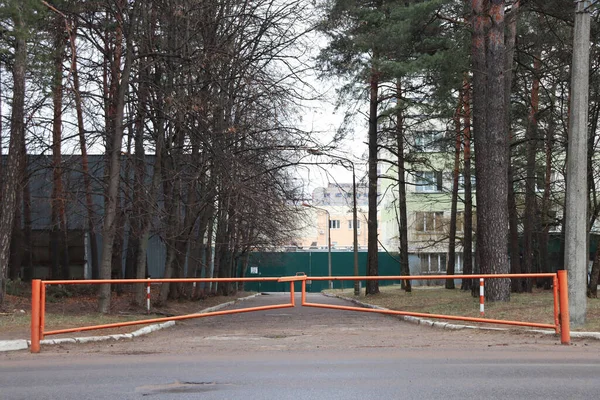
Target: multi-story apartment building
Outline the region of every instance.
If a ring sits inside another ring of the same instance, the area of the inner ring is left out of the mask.
[[[406,198],[408,230],[409,265],[412,274],[433,274],[446,272],[451,205],[452,175],[453,166],[448,153],[441,151],[445,132],[441,130],[427,130],[413,133],[409,153],[411,162],[406,164]],[[382,175],[389,177],[382,179],[382,192],[385,194],[380,205],[381,213],[381,241],[386,248],[398,252],[399,240],[398,191],[393,177],[397,177],[397,169],[392,167]],[[459,200],[457,208],[457,237],[462,237],[464,204]],[[456,273],[462,272],[462,246],[458,239],[456,250]],[[461,175],[460,183],[462,187],[463,180]]]
[[[305,204],[305,217],[303,221],[304,228],[298,238],[297,245],[303,249],[327,249],[329,234],[331,235],[331,245],[333,250],[353,250],[353,189],[351,183],[330,184],[326,187],[318,187],[312,192],[312,204]],[[363,185],[357,185],[356,195],[357,199],[357,223],[358,245],[359,250],[366,250],[367,246],[368,188]]]

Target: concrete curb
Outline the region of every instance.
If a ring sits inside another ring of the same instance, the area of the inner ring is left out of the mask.
[[[28,347],[28,341],[26,340],[3,340],[5,341],[0,341],[0,352],[9,351],[13,351],[27,349]]]
[[[396,317],[402,320],[419,325],[451,330],[474,329],[492,331],[509,331],[512,329],[508,328],[483,327],[468,325],[461,325],[429,320],[412,316],[396,316]],[[389,310],[389,309],[382,307],[362,302],[353,298],[350,298],[339,295],[325,293],[321,293],[327,297],[337,298],[348,301],[366,308],[382,310]],[[571,331],[571,337],[576,338],[593,339],[600,340],[600,332],[577,332]],[[530,329],[527,332],[556,336],[555,332],[550,330]]]
[[[149,325],[127,334],[118,334],[102,336],[96,336],[50,339],[40,340],[40,345],[54,345],[80,343],[87,343],[111,340],[133,339],[133,338],[149,334],[156,331],[174,326],[176,321],[168,321],[164,323]],[[0,340],[0,352],[23,350],[28,349],[30,345],[30,340]],[[202,314],[216,311],[234,304],[238,302],[247,300],[262,295],[260,293],[252,295],[231,301],[201,310],[197,314]]]

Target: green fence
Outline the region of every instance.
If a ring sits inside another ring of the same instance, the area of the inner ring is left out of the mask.
[[[262,252],[251,254],[245,274],[246,277],[272,277],[293,276],[300,272],[304,273],[309,276],[328,276],[328,252]],[[354,257],[353,252],[332,252],[332,276],[354,276]],[[398,261],[389,254],[381,251],[378,256],[379,275],[400,275],[400,269]],[[265,282],[247,282],[244,290],[262,292],[280,292],[289,291],[289,283]],[[307,292],[319,292],[328,288],[328,281],[313,281],[307,284]],[[366,276],[367,252],[359,252],[359,276]],[[354,281],[334,281],[334,289],[354,287]],[[400,281],[380,281],[380,285],[400,284]],[[296,283],[295,290],[300,290],[300,283]],[[360,284],[364,287],[364,281]]]

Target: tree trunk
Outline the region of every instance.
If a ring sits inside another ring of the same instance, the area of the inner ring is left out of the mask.
[[[475,141],[476,167],[478,182],[476,194],[478,214],[477,223],[477,269],[482,273],[508,273],[507,247],[508,231],[508,154],[507,137],[504,133],[505,104],[503,95],[497,95],[504,92],[504,67],[505,63],[504,32],[504,2],[500,0],[474,0],[472,4],[473,10],[472,53],[473,75],[473,122]],[[509,282],[504,279],[493,279],[487,285],[487,298],[491,301],[510,300]]]
[[[455,152],[454,157],[453,180],[451,199],[451,211],[449,233],[448,258],[447,262],[446,273],[449,276],[455,276],[456,258],[456,242],[457,220],[457,215],[459,180],[460,157],[461,149],[461,126],[460,119],[462,107],[464,103],[462,90],[460,90],[458,104],[454,117],[455,127]],[[451,279],[446,279],[445,286],[446,289],[455,289],[454,277]]]
[[[74,95],[77,119],[78,135],[81,154],[81,160],[82,172],[84,183],[86,211],[87,211],[87,223],[90,246],[90,262],[92,279],[99,279],[98,246],[96,232],[94,221],[94,208],[92,196],[92,186],[88,160],[84,121],[83,118],[83,108],[81,96],[78,72],[77,50],[75,41],[76,37],[77,27],[73,24],[70,34],[70,39],[72,56],[71,57],[72,63],[71,67],[72,81],[72,87]]]
[[[477,182],[476,192],[477,214],[477,229],[475,255],[477,259],[472,272],[476,273],[481,267],[481,253],[483,249],[482,238],[485,231],[481,229],[486,222],[487,215],[483,210],[484,197],[483,180],[487,176],[486,163],[481,161],[489,157],[488,147],[486,143],[486,107],[487,91],[485,34],[487,22],[484,5],[487,0],[472,0],[473,11],[472,24],[472,44],[473,94],[473,133],[475,156],[475,166]],[[471,288],[474,297],[477,286],[474,283]]]
[[[3,158],[3,145],[2,147],[3,139],[3,131],[4,127],[3,122],[3,118],[0,118],[0,160],[4,159]],[[0,116],[3,115],[2,110],[2,100],[4,95],[2,89],[2,85],[0,85]],[[3,162],[0,162],[0,187],[2,187],[3,179]],[[0,82],[2,82],[2,72],[2,68],[0,68]],[[0,203],[2,200],[2,194],[0,191]],[[0,285],[2,282],[2,276],[0,273]],[[1,268],[0,271],[1,274]],[[1,287],[0,290],[1,292]]]
[[[511,115],[510,98],[512,90],[514,57],[517,27],[517,21],[519,13],[520,1],[516,0],[512,5],[510,13],[506,14],[506,22],[507,26],[506,33],[505,79],[504,90],[504,100],[506,105],[505,122],[505,132],[509,139],[508,160],[508,195],[509,231],[510,271],[513,274],[521,273],[518,218],[516,201],[514,189],[514,168],[511,161],[511,144],[513,140],[511,125]],[[511,288],[512,292],[522,292],[521,279],[516,278],[511,280]]]
[[[28,158],[26,151],[25,141],[23,139],[21,153],[23,157],[22,173],[23,191],[22,189],[23,203],[23,214],[24,254],[22,262],[23,264],[23,279],[26,281],[30,281],[33,277],[33,254],[32,231],[32,219],[31,196],[29,185],[29,177],[27,172]]]
[[[165,204],[165,210],[167,217],[167,225],[166,232],[167,238],[165,241],[167,249],[167,260],[165,264],[164,278],[170,278],[174,277],[175,269],[176,255],[177,251],[176,246],[177,236],[179,233],[181,225],[180,223],[181,205],[178,200],[181,193],[181,178],[178,177],[170,180],[166,179],[163,182],[163,196]],[[173,163],[173,155],[169,156],[165,147],[165,151],[161,160],[163,163],[162,170],[165,171],[165,176],[173,176],[173,171],[175,171],[175,167]],[[159,297],[159,303],[163,304],[168,300],[172,285],[165,283],[161,285]]]
[[[401,80],[397,79],[397,127],[396,136],[398,156],[398,187],[399,225],[400,274],[403,276],[410,276],[410,272],[408,248],[408,231],[405,175],[406,177],[404,154],[404,123],[401,94],[402,94]],[[411,292],[411,280],[402,280],[403,289],[407,292]]]
[[[146,251],[147,245],[140,246],[140,241],[148,239],[148,232],[145,231],[148,212],[148,208],[152,206],[152,188],[148,189],[146,185],[147,169],[146,156],[144,146],[145,121],[147,114],[149,90],[149,65],[147,57],[140,60],[140,69],[138,79],[138,96],[137,111],[133,127],[134,131],[134,172],[131,191],[132,195],[132,210],[130,216],[130,227],[127,251],[126,277],[138,277],[138,251]],[[136,293],[141,290],[143,295],[143,285],[136,285]],[[148,46],[145,40],[142,44],[144,51],[148,51]],[[141,278],[145,277],[145,271],[141,271]],[[141,258],[145,260],[147,254],[144,253]],[[155,149],[155,154],[158,155],[158,149]],[[151,32],[155,31],[152,27]]]
[[[116,101],[117,105],[114,116],[114,124],[115,128],[113,134],[110,155],[110,162],[108,174],[107,205],[105,211],[103,230],[103,240],[101,264],[100,270],[101,274],[100,279],[110,279],[111,275],[112,255],[114,241],[116,230],[117,204],[120,180],[121,154],[122,139],[124,127],[123,125],[125,97],[128,88],[131,66],[133,59],[133,50],[130,36],[129,35],[127,45],[124,69],[120,80],[118,93]],[[110,284],[105,284],[101,286],[99,293],[99,311],[103,313],[108,313],[110,309],[110,299],[111,291]]]
[[[475,165],[477,181],[476,195],[477,213],[476,260],[473,272],[481,272],[482,260],[482,253],[484,249],[483,237],[486,232],[484,228],[488,216],[484,206],[485,200],[484,187],[486,183],[482,181],[488,177],[486,161],[489,157],[489,149],[487,145],[487,120],[486,103],[488,96],[487,76],[486,65],[487,61],[486,48],[486,34],[490,22],[487,13],[490,0],[472,0],[472,50],[473,88],[473,132],[475,156]],[[472,284],[472,295],[476,295],[477,285]]]
[[[12,234],[10,244],[10,257],[8,277],[9,279],[14,281],[19,279],[22,265],[24,242],[22,223],[22,191],[17,196],[17,206],[15,210],[15,214],[13,223]]]
[[[379,73],[373,65],[370,80],[370,103],[369,120],[368,143],[368,179],[369,183],[368,198],[368,243],[367,266],[367,276],[378,276],[378,217],[377,212],[378,192],[378,176],[377,172],[378,150],[378,101]],[[379,293],[379,282],[376,280],[368,280],[366,284],[366,295],[371,295]],[[371,61],[375,63],[375,59]]]
[[[552,272],[548,264],[548,250],[549,232],[550,226],[555,222],[550,220],[549,214],[551,205],[550,200],[551,181],[552,169],[552,157],[553,139],[555,131],[555,127],[554,118],[550,118],[546,132],[545,143],[545,166],[544,189],[541,206],[541,213],[542,225],[539,240],[540,262],[542,266],[542,272]],[[547,279],[545,285],[546,288],[550,288],[553,280]]]
[[[172,278],[173,270],[173,265],[175,261],[175,246],[167,246],[167,256],[165,264],[165,269],[164,278],[168,279]],[[170,287],[169,283],[162,283],[161,285],[158,299],[157,304],[164,305],[168,299],[170,291]]]
[[[140,279],[146,276],[147,256],[147,250],[150,233],[152,213],[144,213],[141,217],[139,234],[137,243],[138,247],[136,254],[136,278]],[[157,137],[155,161],[154,161],[152,181],[149,193],[146,203],[146,207],[152,208],[156,208],[156,200],[158,195],[158,191],[162,177],[162,159],[164,136],[161,128],[159,128]],[[145,294],[143,285],[136,285],[136,304],[141,306],[144,304]],[[160,125],[162,128],[162,118],[159,118]]]
[[[2,206],[0,216],[0,305],[3,304],[6,287],[6,276],[10,250],[10,237],[17,205],[18,192],[20,188],[20,173],[22,166],[23,158],[21,154],[25,137],[24,114],[25,90],[25,72],[27,59],[26,42],[24,36],[24,23],[20,18],[21,12],[16,12],[14,19],[14,24],[16,35],[14,46],[14,58],[12,71],[13,81],[11,119],[11,127],[9,151],[6,166],[3,170],[2,193]],[[20,4],[19,8],[24,6]]]
[[[591,272],[590,274],[587,293],[587,296],[591,298],[596,298],[598,297],[597,293],[597,289],[599,281],[600,271],[600,236],[596,243],[597,247],[595,254]]]
[[[472,198],[471,171],[471,117],[470,100],[471,88],[469,82],[468,77],[464,78],[464,99],[463,108],[464,112],[463,121],[464,153],[464,167],[463,171],[464,181],[464,228],[463,251],[463,274],[473,274],[473,260],[472,243],[473,229]],[[469,279],[463,279],[461,285],[461,291],[471,291],[473,284],[473,280]]]
[[[224,265],[226,249],[226,220],[227,216],[226,213],[228,200],[224,199],[218,203],[216,226],[215,246],[214,269],[213,273],[214,277],[222,278],[224,273],[225,265]],[[224,284],[218,283],[213,288],[213,294],[222,293],[221,287]]]
[[[479,139],[479,148],[487,148],[482,158],[476,150],[478,164],[484,164],[483,173],[478,175],[478,201],[478,210],[478,234],[481,238],[481,260],[480,273],[497,274],[509,272],[508,255],[508,144],[504,121],[505,117],[505,108],[504,95],[498,95],[504,93],[504,73],[505,57],[504,34],[504,0],[491,0],[489,11],[491,24],[486,38],[487,94],[485,101],[486,125],[483,144]],[[486,298],[490,301],[510,301],[510,281],[506,279],[492,279],[487,282]]]
[[[536,163],[537,133],[537,116],[539,104],[539,73],[541,64],[539,57],[542,55],[538,52],[534,61],[532,90],[531,91],[530,110],[527,127],[525,135],[526,145],[526,158],[525,203],[523,238],[523,249],[524,273],[531,273],[535,272],[533,267],[534,261],[534,230],[537,225],[536,220],[536,175],[535,171]],[[524,285],[523,289],[527,292],[532,292],[533,286],[533,281],[530,277],[523,280]]]
[[[598,138],[596,134],[598,126],[598,121],[600,118],[600,104],[598,100],[600,96],[597,94],[591,98],[589,112],[590,118],[590,122],[588,130],[587,161],[587,171],[593,171],[594,169],[596,146]],[[588,193],[588,231],[591,231],[598,218],[600,211],[600,203],[598,200],[598,189],[595,182],[596,178],[595,174],[590,172],[587,177]]]
[[[157,111],[150,114],[152,123],[156,137],[155,159],[154,159],[152,180],[149,192],[146,196],[141,189],[145,186],[141,186],[136,199],[139,203],[138,216],[139,220],[138,247],[136,254],[136,275],[137,279],[144,278],[146,274],[148,241],[150,236],[150,232],[152,221],[152,213],[148,213],[147,209],[158,209],[157,202],[162,177],[163,155],[164,151],[165,123],[162,111]],[[143,142],[143,123],[138,128],[136,143],[136,157],[145,157]],[[136,304],[141,306],[144,304],[145,294],[143,285],[136,285]],[[163,70],[157,65],[154,69],[153,81],[158,87],[163,77]],[[143,99],[146,94],[141,94],[137,117],[141,120],[146,111],[143,103]],[[163,105],[163,99],[161,93],[156,93],[157,110]],[[151,83],[147,85],[141,80],[140,85],[149,86],[153,83]],[[150,23],[154,31],[155,20]],[[138,174],[142,175],[141,169],[138,165]],[[139,185],[143,185],[143,182],[138,182]],[[143,43],[147,46],[147,41]],[[141,76],[145,76],[145,71]]]
[[[53,183],[51,205],[51,238],[52,278],[57,279],[70,279],[70,275],[68,259],[68,250],[67,229],[65,207],[65,199],[62,179],[62,135],[63,63],[65,56],[66,39],[64,35],[63,19],[58,13],[55,17],[54,58],[54,72],[52,88],[53,106],[53,130],[52,153]]]
[[[207,269],[207,273],[206,276],[210,278],[214,278],[213,251],[213,243],[214,223],[215,225],[214,216],[214,211],[213,207],[210,207],[211,211],[207,231],[206,245],[205,256],[205,265]],[[215,289],[216,283],[211,281],[209,284],[209,292],[212,293]]]
[[[113,241],[111,268],[111,279],[123,279],[123,252],[124,238],[125,218],[121,195],[118,195],[115,223],[115,233]],[[117,292],[121,294],[122,285],[117,285]]]
[[[509,224],[509,238],[510,260],[510,270],[511,274],[521,274],[521,269],[519,237],[518,217],[516,201],[514,189],[514,177],[513,173],[514,167],[509,164],[508,179],[508,194]],[[521,278],[513,278],[511,281],[511,292],[518,293],[522,292]]]

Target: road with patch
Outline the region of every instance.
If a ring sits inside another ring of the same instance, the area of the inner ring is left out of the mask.
[[[343,399],[357,398],[408,399],[458,398],[462,399],[553,398],[595,398],[600,388],[600,342],[592,340],[577,340],[570,346],[560,345],[557,337],[523,332],[494,332],[465,329],[456,331],[420,326],[383,315],[299,307],[189,320],[174,327],[132,340],[53,346],[43,346],[41,354],[30,354],[25,351],[0,354],[0,399],[140,399],[145,397],[160,399]],[[289,296],[273,294],[238,303],[233,308],[250,307],[287,302]],[[308,301],[346,304],[340,300],[311,294]]]

